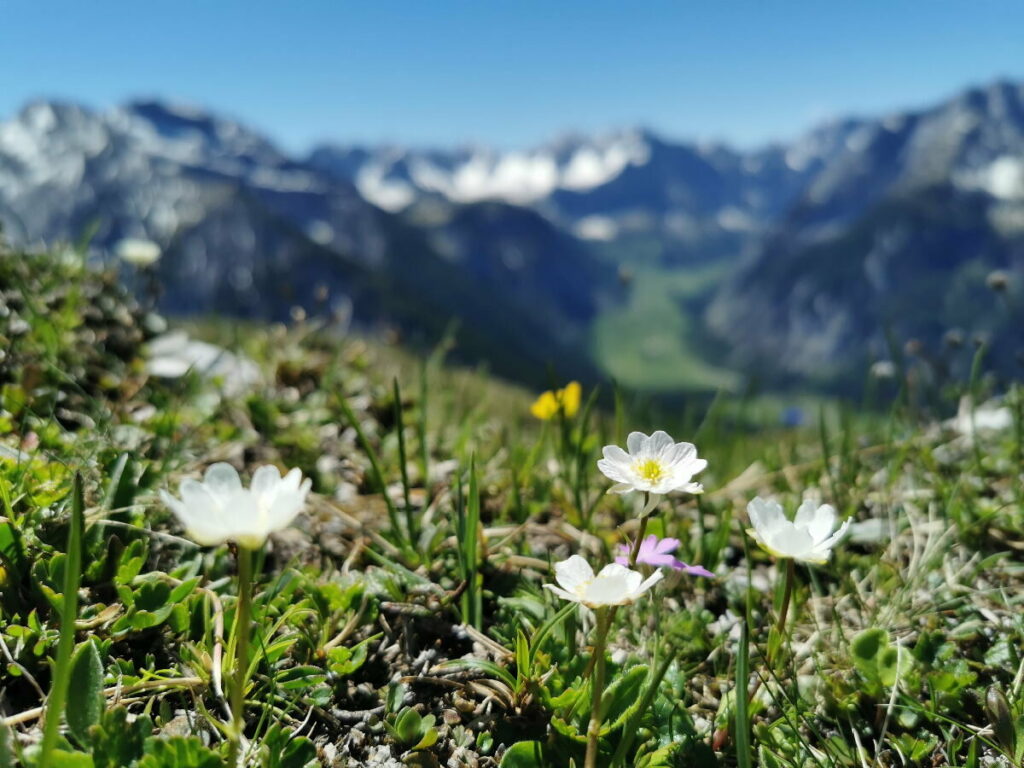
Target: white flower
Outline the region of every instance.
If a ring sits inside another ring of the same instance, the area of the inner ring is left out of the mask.
[[[283,479],[275,466],[261,466],[254,472],[250,489],[243,488],[238,473],[227,463],[215,463],[207,469],[202,483],[188,478],[180,484],[180,500],[161,490],[161,498],[179,519],[189,536],[201,545],[213,545],[233,541],[246,548],[257,549],[263,545],[270,533],[283,529],[294,519],[303,506],[311,484],[308,478],[303,483],[299,469],[292,469]]]
[[[798,509],[793,522],[787,519],[781,505],[777,502],[756,497],[747,505],[748,514],[753,527],[747,531],[761,547],[776,557],[820,564],[828,561],[832,548],[845,534],[851,522],[848,518],[838,530],[833,533],[836,521],[836,510],[828,504],[817,506],[813,501],[805,500]]]
[[[959,401],[958,415],[945,423],[962,436],[972,438],[976,432],[981,433],[992,433],[1006,430],[1013,426],[1014,421],[1013,414],[1009,407],[999,405],[997,401],[992,400],[974,408],[970,397],[965,396]]]
[[[134,238],[126,238],[118,241],[115,248],[117,256],[125,262],[141,267],[151,266],[161,258],[161,249],[157,244],[149,240]]]
[[[881,379],[890,379],[895,377],[897,373],[897,368],[893,362],[886,360],[881,360],[873,363],[870,369],[870,373],[874,378]]]
[[[597,462],[599,470],[616,483],[608,492],[621,493],[637,490],[659,495],[675,491],[683,491],[694,494],[703,492],[702,484],[692,482],[692,477],[707,466],[707,460],[697,458],[697,452],[694,444],[682,442],[677,444],[665,431],[656,431],[650,437],[640,432],[633,432],[628,435],[627,442],[628,453],[617,446],[604,446],[603,458]]]
[[[663,571],[657,570],[645,580],[642,574],[621,565],[613,563],[606,566],[596,575],[587,561],[579,555],[575,555],[555,564],[555,576],[559,586],[548,584],[543,585],[560,597],[593,608],[627,604],[635,601],[655,584],[663,578]]]

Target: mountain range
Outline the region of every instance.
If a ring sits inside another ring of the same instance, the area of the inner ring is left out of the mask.
[[[671,297],[715,363],[778,382],[811,381],[830,386],[862,375],[866,362],[894,355],[894,345],[913,340],[923,358],[939,356],[951,333],[986,339],[997,366],[1011,368],[1024,346],[1024,84],[997,81],[930,107],[881,117],[833,120],[788,143],[748,151],[717,144],[674,141],[638,128],[595,137],[574,136],[522,151],[323,145],[298,158],[238,123],[205,111],[140,101],[102,112],[67,104],[37,101],[0,126],[0,220],[6,237],[23,246],[90,235],[92,250],[100,255],[124,237],[146,237],[164,247],[159,272],[165,310],[182,313],[226,312],[244,317],[285,318],[295,304],[312,311],[343,303],[359,325],[393,327],[414,341],[434,341],[453,318],[459,322],[458,347],[466,359],[487,360],[500,374],[537,381],[553,361],[558,375],[596,376],[590,336],[595,319],[632,299],[629,277],[635,268],[678,276],[716,264],[720,275],[695,302]],[[993,272],[1002,275],[997,299],[991,290]]]
[[[455,321],[458,353],[468,360],[485,360],[500,374],[541,383],[550,364],[561,375],[596,376],[582,341],[595,314],[621,290],[612,267],[595,262],[579,243],[533,211],[491,202],[437,207],[429,224],[417,223],[368,203],[350,183],[286,155],[265,139],[234,122],[202,112],[151,102],[133,103],[104,113],[62,103],[36,102],[0,127],[0,219],[5,237],[22,246],[78,240],[87,234],[92,252],[100,258],[125,238],[146,238],[160,244],[164,253],[157,266],[162,309],[177,314],[220,314],[284,321],[297,305],[311,312],[341,310],[361,326],[394,329],[412,343],[436,343]]]

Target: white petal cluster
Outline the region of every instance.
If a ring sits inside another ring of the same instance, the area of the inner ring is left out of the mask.
[[[202,482],[191,479],[184,480],[180,487],[180,500],[162,490],[161,498],[180,520],[188,535],[200,545],[214,545],[232,540],[244,548],[257,549],[263,545],[270,534],[287,526],[302,508],[311,485],[311,480],[302,481],[301,472],[293,468],[283,479],[277,468],[269,465],[260,467],[254,472],[250,488],[244,489],[236,469],[225,463],[215,463],[208,468]]]
[[[962,436],[973,438],[975,433],[988,434],[1004,431],[1012,427],[1014,423],[1013,413],[1009,407],[1002,406],[994,400],[975,407],[969,397],[964,397],[960,400],[957,417],[947,421],[946,425]]]
[[[115,249],[118,257],[128,263],[141,267],[149,267],[161,258],[161,249],[157,244],[149,240],[134,238],[126,238],[118,241]]]
[[[817,506],[811,501],[804,501],[797,510],[794,520],[788,520],[781,505],[777,502],[757,497],[748,503],[747,511],[753,527],[747,531],[763,549],[777,557],[819,564],[827,562],[834,546],[846,533],[851,521],[847,519],[833,534],[837,517],[835,509],[828,504]]]
[[[628,434],[627,443],[628,452],[617,446],[606,446],[603,450],[603,458],[597,462],[599,470],[610,479],[617,483],[608,492],[623,493],[636,490],[658,495],[679,491],[697,494],[704,491],[700,483],[692,482],[692,478],[707,466],[707,460],[697,458],[697,450],[693,444],[684,442],[676,443],[665,431],[657,431],[649,436],[638,431]]]
[[[613,563],[606,566],[596,575],[588,562],[580,555],[574,555],[565,560],[555,564],[555,576],[558,586],[546,583],[545,587],[564,599],[579,603],[593,609],[632,603],[663,578],[663,571],[657,570],[645,580],[643,574],[618,564]]]

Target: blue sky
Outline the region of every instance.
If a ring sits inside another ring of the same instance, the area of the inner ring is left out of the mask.
[[[0,118],[9,117],[34,97],[60,97],[103,108],[133,97],[157,96],[213,108],[246,122],[296,151],[322,139],[445,145],[475,140],[506,147],[531,145],[568,130],[596,131],[641,123],[674,137],[722,139],[745,146],[796,135],[817,121],[838,114],[873,114],[932,103],[967,85],[1005,77],[1024,79],[1024,3],[1014,0],[896,0],[648,2],[465,0],[327,2],[148,0],[90,2],[0,0]]]

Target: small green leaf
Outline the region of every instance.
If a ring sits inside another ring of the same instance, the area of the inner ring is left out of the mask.
[[[758,747],[758,765],[764,768],[784,768],[784,763],[762,745]]]
[[[498,768],[545,768],[548,764],[544,756],[543,744],[539,741],[522,741],[514,744],[505,752]]]
[[[275,724],[268,731],[263,740],[262,749],[265,757],[260,764],[266,768],[305,768],[320,765],[316,760],[316,748],[310,740],[304,737],[299,737]]]
[[[638,665],[631,668],[617,678],[607,689],[602,698],[603,719],[604,724],[601,730],[603,736],[621,727],[643,698],[642,694],[644,683],[649,673],[649,668],[645,665]]]
[[[120,553],[115,580],[118,585],[126,585],[140,573],[145,563],[148,553],[145,541],[141,539],[137,539],[130,542]]]
[[[326,675],[321,668],[313,666],[299,666],[287,669],[277,674],[275,681],[282,690],[289,691],[300,691],[312,688],[325,682]]]
[[[96,768],[121,768],[133,764],[142,756],[145,740],[151,736],[153,728],[151,720],[145,716],[136,717],[130,724],[126,710],[123,706],[104,712],[99,725],[90,730],[92,752]]]
[[[71,733],[78,742],[83,745],[88,744],[88,729],[99,722],[104,709],[103,678],[103,667],[99,652],[94,640],[90,638],[78,646],[72,658],[70,680],[66,708],[67,723]]]
[[[407,749],[421,740],[425,730],[433,724],[433,716],[428,717],[428,722],[424,725],[425,720],[414,708],[406,707],[395,718],[393,725],[385,722],[386,728],[402,749]]]
[[[432,727],[428,727],[417,744],[412,747],[412,751],[415,751],[427,749],[432,746],[437,742],[439,735],[437,729]],[[433,719],[433,716],[428,716],[432,719]]]
[[[510,687],[514,689],[516,685],[516,680],[507,670],[494,662],[484,659],[469,658],[467,659],[456,659],[443,662],[439,667],[447,669],[474,669],[482,671],[494,678],[501,681]]]
[[[851,644],[851,651],[856,665],[874,669],[875,660],[881,650],[889,644],[888,633],[882,628],[872,628],[863,631],[856,635]]]
[[[550,724],[558,733],[575,742],[582,744],[586,744],[586,736],[575,725],[570,723],[558,716],[552,716]]]
[[[0,768],[12,768],[15,764],[15,760],[14,741],[12,732],[4,721],[0,721]]]
[[[69,752],[62,750],[56,750],[50,753],[46,768],[94,768],[94,763],[92,757],[86,753],[78,752]]]
[[[530,663],[529,642],[525,634],[521,628],[517,628],[515,654],[517,669],[517,678],[521,680],[529,678],[531,674]]]
[[[200,581],[199,576],[182,582],[178,585],[170,592],[169,599],[171,603],[179,603],[192,593],[198,585]]]
[[[895,684],[899,673],[898,665],[900,657],[900,653],[898,648],[892,646],[888,646],[882,650],[878,656],[877,661],[878,678],[884,686],[889,687]]]
[[[340,677],[351,675],[363,665],[367,658],[369,645],[379,639],[381,635],[377,634],[362,641],[352,647],[338,647],[330,649],[327,655],[331,672]]]
[[[486,755],[490,753],[494,745],[494,739],[492,734],[486,731],[481,731],[476,738],[477,751],[481,754]]]
[[[109,472],[109,480],[103,506],[107,510],[123,510],[133,504],[136,491],[136,485],[133,479],[136,473],[135,463],[129,453],[122,453]]]
[[[138,762],[138,768],[182,768],[186,765],[190,768],[224,768],[224,761],[213,751],[203,746],[198,737],[178,737],[166,738],[150,738],[145,745],[145,756]]]

